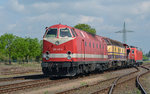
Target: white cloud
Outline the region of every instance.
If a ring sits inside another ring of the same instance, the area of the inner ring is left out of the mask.
[[[36,3],[32,4],[32,7],[36,9],[40,12],[45,12],[51,10],[58,9],[59,8],[59,4],[57,3],[55,3],[51,2],[53,3],[49,3],[39,2],[41,3]]]
[[[132,10],[133,13],[138,14],[142,14],[149,13],[150,9],[150,1],[143,1],[143,2],[136,4]]]
[[[10,30],[12,30],[18,25],[15,24],[11,24],[7,26],[9,27],[6,29]]]
[[[81,15],[79,19],[78,23],[90,23],[96,21],[100,23],[103,23],[103,18],[95,17],[89,16],[85,16]]]
[[[0,6],[0,9],[3,9],[3,6]]]
[[[113,38],[117,38],[121,40],[122,40],[122,35],[120,34],[115,34],[114,32],[122,29],[123,22],[126,21],[127,27],[127,29],[131,30],[136,31],[136,32],[132,34],[131,38],[135,36],[139,36],[132,39],[133,41],[138,40],[139,37],[141,37],[141,41],[143,41],[143,45],[145,41],[149,40],[149,36],[150,24],[149,19],[150,21],[149,15],[150,17],[150,1],[146,0],[123,0],[125,1],[119,0],[60,0],[62,1],[56,0],[9,0],[7,3],[0,6],[0,11],[1,29],[2,29],[0,33],[3,34],[2,32],[8,32],[12,33],[11,31],[15,31],[13,33],[23,36],[38,37],[38,38],[42,37],[43,31],[46,26],[50,26],[54,24],[59,24],[57,23],[65,24],[71,26],[73,26],[79,23],[83,23],[88,24],[93,28],[97,29],[97,34],[108,37]],[[148,43],[147,46],[143,46],[144,48],[149,47]],[[139,34],[138,33],[138,32],[143,32]],[[10,24],[12,23],[17,23],[15,24]],[[21,12],[22,14],[19,13]],[[117,37],[120,36],[119,38]]]
[[[20,12],[24,11],[25,7],[23,6],[25,5],[19,4],[18,0],[10,0],[9,4],[12,8],[13,9],[18,12]]]
[[[132,19],[129,18],[125,18],[125,22],[128,23],[132,23],[133,22]]]
[[[113,25],[102,25],[98,28],[100,31],[104,31],[113,32],[123,29],[121,28],[117,27]],[[104,32],[104,33],[105,33],[106,32]]]
[[[150,1],[146,1],[142,3],[140,8],[141,8],[142,11],[146,11],[146,12],[150,10]]]

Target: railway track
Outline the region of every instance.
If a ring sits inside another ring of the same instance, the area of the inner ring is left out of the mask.
[[[37,87],[47,86],[52,85],[56,83],[65,81],[69,80],[69,78],[65,78],[56,80],[51,80],[47,77],[48,78],[44,77],[43,78],[35,80],[35,79],[33,81],[21,82],[13,84],[11,84],[0,86],[0,94],[13,92],[16,91],[29,89]],[[111,83],[115,82],[113,81],[118,81],[116,80],[123,77],[119,76],[116,76],[118,77],[115,77],[102,81],[97,82],[97,83],[90,85],[84,85],[78,88],[73,89],[66,91],[58,93],[59,94],[64,94],[78,91],[87,90],[85,89],[89,88],[93,87],[91,88],[97,87],[97,89],[93,91],[89,92],[92,94],[96,94],[101,93],[105,94],[109,92],[107,91],[110,91],[111,86],[112,88]],[[22,76],[24,77],[15,77],[5,78],[1,78],[0,81],[9,81],[27,79],[32,78],[32,76],[30,77]],[[135,77],[132,78],[131,76],[131,79],[128,79],[127,81],[123,81],[119,82],[116,84],[113,85],[118,85],[124,83],[128,81],[132,79],[135,79]],[[123,76],[131,75],[136,73],[140,70],[136,69],[137,70],[128,74],[122,75]],[[38,75],[36,76],[35,74],[35,78],[38,77],[39,77]],[[105,87],[99,87],[103,85]],[[82,77],[82,78],[86,78],[87,76],[86,77]],[[143,67],[144,69],[144,66]]]
[[[147,72],[144,73],[137,76],[136,81],[136,87],[140,90],[142,94],[148,94],[140,82],[139,78],[140,80],[140,76],[141,77],[144,75],[148,74],[149,72],[150,74],[150,69],[146,67],[142,66],[140,67],[142,67],[148,70],[147,71]]]
[[[78,94],[85,94],[85,92],[91,94],[98,94],[98,93],[102,94],[106,94],[109,90],[110,86],[111,88],[111,82],[112,84],[115,80],[116,79],[120,77],[121,76],[116,76],[118,77],[114,77],[106,80],[100,81],[94,84],[90,85],[86,85],[76,88],[71,89],[69,90],[57,93],[58,94],[73,94],[71,93]],[[136,71],[132,72],[131,72],[127,75],[131,74],[130,75],[135,73],[139,71],[138,68]]]
[[[47,77],[42,74],[35,74],[37,75],[32,75],[20,76],[12,77],[4,78],[0,78],[0,82],[12,81],[19,80],[32,79],[38,79]]]
[[[85,94],[86,91],[86,93],[88,92],[90,94],[112,94],[116,86],[118,86],[118,88],[123,84],[124,84],[132,80],[135,81],[137,76],[137,74],[142,73],[140,72],[144,72],[141,74],[145,74],[146,73],[141,70],[138,69],[140,68],[135,67],[136,69],[136,71],[129,73],[116,77],[106,80],[102,81],[99,82],[91,85],[86,85],[76,88],[61,92],[57,93],[58,94],[70,94],[74,93],[75,94]],[[143,66],[141,66],[142,70],[143,68],[147,70],[149,69]],[[144,93],[142,94],[146,94],[148,93]],[[115,92],[114,94],[116,94]],[[112,83],[114,84],[111,84]]]
[[[31,88],[44,86],[49,85],[55,84],[57,82],[58,83],[59,82],[69,80],[66,78],[67,79],[53,80],[53,81],[48,78],[45,78],[43,79],[30,81],[18,83],[6,85],[0,86],[0,94],[7,93],[20,90],[30,89]]]
[[[136,85],[138,85],[140,87],[139,85],[140,84],[139,81],[137,79],[139,79],[139,75],[138,74],[137,75],[131,75],[131,77],[127,77],[128,76],[128,74],[127,75],[123,75],[116,79],[109,90],[108,94],[113,94],[113,93],[116,94],[117,92],[114,93],[115,90],[120,89],[121,85],[125,84],[126,83],[130,82],[130,81],[136,81]],[[144,69],[149,70],[149,69],[143,66],[140,67],[145,69]],[[143,73],[140,73],[140,76],[141,74],[144,74],[148,72],[142,72],[142,71],[138,71]],[[121,81],[121,79],[123,80],[124,77],[126,77],[125,79],[127,80]],[[142,94],[147,94],[147,93],[142,93]],[[141,90],[144,88],[141,88]],[[138,75],[138,76],[137,75]],[[138,81],[138,82],[137,81]],[[117,86],[117,87],[116,86]]]
[[[31,79],[29,80],[34,79],[33,81],[22,82],[11,84],[5,85],[1,85],[0,88],[0,94],[3,93],[7,93],[16,91],[30,89],[36,87],[47,86],[60,82],[67,81],[67,80],[69,81],[70,79],[68,78],[53,80],[48,79],[50,78],[41,77],[42,75],[34,75],[29,76],[13,77],[5,78],[1,78],[1,81],[5,81],[3,82],[10,81],[20,80],[24,79],[22,80]],[[80,77],[77,79],[83,79],[91,77],[95,77],[99,75],[100,74],[91,74],[90,76]],[[110,71],[108,71],[106,72],[105,71],[102,75],[106,73],[110,73],[110,72]],[[38,79],[40,78],[40,80],[35,80],[35,78],[39,78]],[[76,79],[76,78],[74,79],[73,77],[73,79],[70,80],[77,80]],[[119,70],[117,70],[117,72],[118,71],[123,70],[121,69]],[[115,72],[116,71],[115,69],[115,71],[112,71],[111,72]]]
[[[137,70],[133,72],[122,75],[117,77],[112,84],[112,85],[105,88],[101,90],[99,90],[95,92],[91,93],[94,94],[102,94],[100,93],[108,94],[112,94],[114,90],[114,89],[116,86],[116,85],[125,83],[125,82],[130,80],[134,78],[131,77],[140,71],[137,67],[135,67]],[[119,82],[120,79],[124,80]],[[125,77],[125,79],[121,79],[124,77]],[[127,79],[127,80],[126,81],[126,79]]]

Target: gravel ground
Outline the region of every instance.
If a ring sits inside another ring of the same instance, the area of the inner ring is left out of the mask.
[[[140,81],[142,85],[148,94],[150,94],[150,71],[149,73],[141,77],[140,76]]]
[[[129,81],[128,82],[121,85],[116,86],[116,88],[120,88],[116,90],[115,89],[114,94],[142,94],[140,92],[136,87],[135,83],[135,79]]]
[[[4,63],[0,63],[0,78],[9,77],[17,76],[26,75],[38,73],[42,73],[42,72],[41,69],[42,71],[40,63],[36,63],[22,64],[13,63],[12,65],[5,65]]]
[[[135,78],[125,83],[119,85],[115,87],[114,94],[141,94],[141,93],[136,87],[135,80],[137,79]],[[138,76],[137,75],[147,71],[147,70],[144,69],[139,67],[140,71],[141,72],[136,73],[130,77],[136,76],[134,77]],[[129,79],[129,77],[127,76],[122,79],[126,80],[124,79]]]
[[[21,91],[17,93],[16,91],[16,93],[14,92],[9,94],[54,94],[58,92],[65,91],[63,90],[68,90],[74,88],[80,87],[80,86],[93,84],[97,82],[101,81],[118,76],[118,75],[125,74],[129,72],[133,71],[133,69],[124,69],[122,70],[118,70],[111,72],[105,72],[100,74],[96,74],[94,75],[81,78],[73,79],[75,80],[70,80],[66,82],[62,82],[54,84],[54,85],[42,87],[39,87],[27,90]],[[37,73],[35,72],[37,69],[38,73],[43,73],[41,72],[41,68],[40,64],[36,64],[32,66],[28,65],[23,66],[17,65],[8,65],[0,64],[0,78],[6,77],[19,76],[24,75],[33,74]],[[134,87],[132,83],[134,81],[132,81],[130,82],[125,85],[126,89],[124,90],[120,89],[121,91],[117,94],[141,94],[139,93],[140,91],[136,88],[131,88]],[[145,82],[147,87],[150,87],[150,83],[148,84],[146,83],[150,82],[150,75],[148,75],[149,76],[145,77],[146,81],[148,77],[149,80],[146,82]],[[15,72],[21,71],[23,72],[27,71],[30,70],[30,73],[19,74],[15,74]],[[4,74],[8,73],[9,71],[11,74],[4,75]],[[127,90],[131,91],[133,92],[128,92]]]
[[[90,85],[98,82],[101,81],[111,78],[118,76],[122,74],[125,74],[129,72],[135,71],[137,69],[130,69],[132,68],[129,69],[117,70],[113,72],[106,72],[102,74],[98,74],[90,76],[85,77],[72,80],[66,81],[68,82],[57,83],[54,85],[49,86],[49,87],[38,90],[38,88],[36,89],[32,89],[32,91],[25,92],[22,94],[26,93],[24,94],[45,94],[43,93],[49,94],[53,94],[64,91],[79,87],[86,85]],[[83,94],[83,92],[80,93],[79,91],[78,94]],[[101,88],[102,83],[101,85],[99,85]]]
[[[0,82],[0,86],[5,85],[18,83],[23,82],[32,81],[30,80],[13,80],[15,81],[10,81]]]

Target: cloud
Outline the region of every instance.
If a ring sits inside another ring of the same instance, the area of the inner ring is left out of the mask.
[[[21,12],[25,10],[25,9],[24,5],[20,4],[19,4],[18,0],[10,0],[9,4],[12,9],[18,12]]]
[[[7,26],[9,27],[6,29],[10,30],[12,30],[18,25],[15,24],[11,24]]]
[[[150,10],[150,1],[146,1],[140,4],[142,5],[140,7],[141,11],[145,12],[149,12]]]
[[[38,11],[39,12],[46,12],[51,10],[52,11],[59,8],[60,5],[58,3],[52,2],[48,3],[44,2],[39,2],[41,3],[36,3],[32,4],[32,7]]]
[[[43,35],[45,31],[45,27],[60,23],[63,24],[70,25],[68,26],[73,26],[79,23],[83,23],[88,24],[93,28],[97,29],[97,34],[103,36],[122,41],[122,35],[120,34],[115,34],[114,32],[122,29],[123,23],[125,21],[126,21],[127,29],[135,31],[135,32],[128,35],[128,40],[132,40],[133,41],[139,40],[139,39],[144,42],[139,45],[145,48],[150,46],[150,45],[146,44],[143,43],[146,42],[148,43],[149,38],[150,22],[149,23],[150,17],[150,1],[146,0],[123,0],[125,1],[119,0],[7,0],[0,5],[0,21],[1,27],[0,25],[1,30],[0,35],[1,35],[6,32],[11,33],[13,29],[13,34],[15,34],[22,37],[26,36],[33,37],[37,37],[42,40],[42,35]],[[134,45],[134,42],[127,41],[129,42],[127,43]],[[135,46],[138,45],[139,44],[135,44]]]
[[[0,10],[4,8],[3,6],[0,6]]]
[[[136,4],[132,10],[133,13],[138,14],[144,14],[142,13],[146,14],[144,13],[149,13],[150,9],[150,1],[143,1],[143,2]]]
[[[87,16],[81,15],[79,19],[78,23],[91,23],[95,21],[99,22],[100,23],[104,22],[103,21],[103,18],[94,17],[90,16]]]

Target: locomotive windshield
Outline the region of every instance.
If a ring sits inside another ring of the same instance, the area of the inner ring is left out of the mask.
[[[60,37],[72,37],[70,32],[68,28],[64,28],[66,29],[60,29]]]
[[[49,29],[46,35],[46,37],[57,37],[57,29]]]

